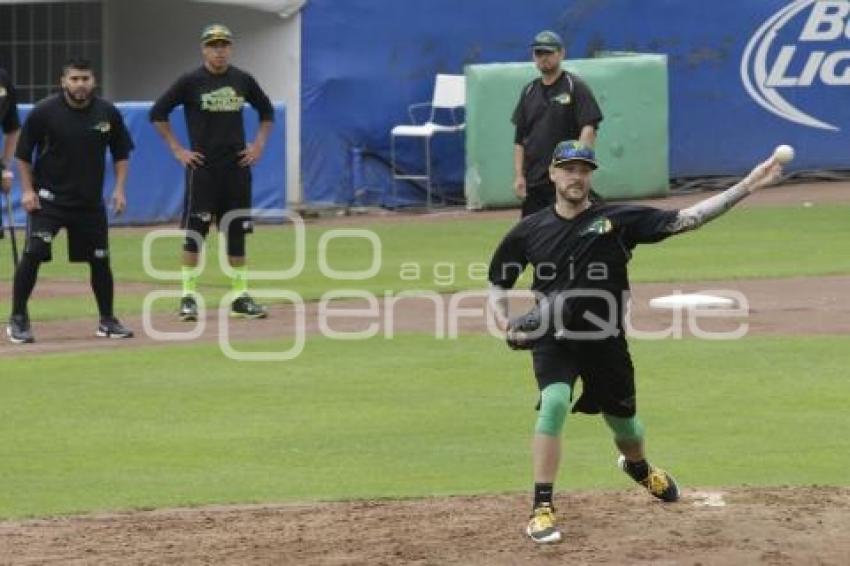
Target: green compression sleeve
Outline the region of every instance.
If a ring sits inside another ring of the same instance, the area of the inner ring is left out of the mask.
[[[635,416],[628,418],[617,417],[612,415],[604,414],[604,419],[606,423],[613,432],[616,441],[636,442],[642,440],[644,435],[644,428],[639,419]]]
[[[541,403],[535,429],[536,433],[552,436],[557,436],[561,433],[569,409],[571,396],[571,389],[569,385],[565,383],[553,383],[544,388],[541,394]]]

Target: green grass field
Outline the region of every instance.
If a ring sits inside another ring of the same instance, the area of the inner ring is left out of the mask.
[[[390,340],[343,342],[311,337],[302,356],[286,363],[238,363],[225,358],[215,343],[3,358],[0,373],[0,519],[92,511],[236,502],[298,501],[527,490],[530,483],[529,441],[536,397],[528,355],[509,351],[499,340],[484,336],[438,341],[427,335],[409,334]],[[736,342],[684,341],[635,341],[632,345],[639,378],[640,413],[647,427],[650,455],[675,472],[684,486],[848,484],[846,463],[850,440],[839,432],[848,427],[850,343],[846,337],[787,337],[750,337]],[[694,280],[850,273],[848,205],[810,208],[754,208],[738,210],[696,233],[638,249],[632,268],[634,281]],[[481,288],[486,284],[466,273],[469,263],[486,261],[509,222],[471,218],[443,222],[369,225],[383,241],[383,266],[376,278],[344,286],[372,290]],[[574,414],[567,420],[565,461],[559,489],[616,489],[631,485],[614,467],[615,452],[601,419]],[[141,268],[141,230],[115,232],[113,257],[119,281],[150,282]],[[265,226],[254,239],[255,264],[267,270],[287,266],[291,229]],[[338,285],[320,274],[315,258],[316,243],[326,227],[309,227],[306,272],[284,287],[313,300]],[[41,297],[32,304],[36,327],[40,319],[92,316],[93,304],[79,299]],[[329,260],[336,269],[365,269],[368,245],[360,239],[334,243]],[[41,277],[86,279],[86,270],[64,263],[64,243],[58,243],[56,262],[45,269]],[[163,270],[177,264],[178,244],[155,246],[154,261]],[[449,286],[436,283],[433,268],[439,263],[454,264],[460,277]],[[212,268],[202,283],[215,294],[228,290],[227,280]],[[398,274],[403,263],[415,261],[424,268],[421,279],[401,281]],[[119,303],[124,312],[139,312],[142,295],[125,294]],[[246,343],[241,349],[286,349],[286,344]]]
[[[3,361],[0,442],[0,517],[16,517],[96,510],[219,503],[380,497],[526,490],[530,481],[528,440],[533,421],[536,396],[527,355],[508,351],[497,339],[479,336],[435,343],[431,336],[407,335],[390,341],[375,339],[366,344],[312,340],[301,358],[284,364],[231,362],[210,345],[8,359]],[[733,342],[670,341],[633,343],[643,418],[647,426],[650,451],[687,486],[758,484],[847,484],[846,461],[850,440],[837,432],[846,428],[850,356],[846,338],[754,338]],[[566,426],[567,448],[560,489],[628,488],[630,483],[614,467],[615,452],[600,418],[571,414]]]
[[[639,246],[631,268],[633,281],[689,281],[850,273],[850,256],[846,252],[846,242],[850,240],[850,205],[825,207],[749,208],[737,210],[696,232],[674,238],[660,244]],[[414,289],[444,291],[486,288],[486,265],[501,236],[509,229],[510,221],[470,217],[438,223],[363,224],[362,228],[373,231],[381,241],[381,266],[376,276],[363,281],[351,281],[349,286],[376,292]],[[147,283],[162,289],[178,289],[179,282],[155,281],[144,273],[142,255],[143,230],[114,230],[111,241],[114,269],[118,283],[117,312],[125,314],[140,313],[145,293],[120,290],[120,283]],[[256,288],[284,288],[300,293],[306,300],[317,299],[328,290],[338,288],[340,283],[321,274],[317,259],[318,240],[329,228],[320,225],[307,227],[306,259],[303,273],[289,282],[252,282]],[[262,226],[249,244],[252,267],[263,270],[283,270],[293,264],[294,237],[292,227]],[[372,246],[362,238],[335,239],[327,248],[327,263],[336,270],[364,270],[370,266]],[[44,320],[91,316],[94,311],[93,299],[43,297],[32,302],[32,317]],[[64,236],[54,243],[54,262],[42,267],[42,278],[88,280],[87,266],[67,263]],[[216,238],[212,238],[207,268],[199,283],[208,303],[217,303],[230,286],[218,267]],[[152,247],[151,262],[159,270],[179,270],[180,240],[163,238]],[[0,244],[0,265],[9,265],[8,246]],[[175,304],[160,300],[155,308],[161,311],[175,310]],[[405,268],[413,262],[419,266],[418,277]],[[8,270],[2,270],[2,277],[9,278]],[[469,265],[479,264],[470,272]]]

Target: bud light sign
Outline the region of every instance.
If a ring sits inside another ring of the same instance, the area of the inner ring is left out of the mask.
[[[850,0],[796,0],[769,17],[756,31],[747,44],[742,57],[740,71],[742,82],[749,96],[765,109],[784,119],[809,127],[835,131],[841,130],[831,119],[829,108],[842,108],[846,103],[850,81]]]

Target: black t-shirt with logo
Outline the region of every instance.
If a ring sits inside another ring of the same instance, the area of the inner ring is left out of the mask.
[[[134,146],[119,110],[112,103],[96,97],[84,108],[79,109],[68,105],[63,92],[42,100],[35,106],[23,124],[15,155],[20,160],[33,164],[34,187],[44,201],[52,203],[58,206],[92,208],[103,206],[103,186],[107,147],[114,161],[127,160]]]
[[[261,121],[274,121],[274,112],[272,104],[253,76],[233,66],[229,66],[223,74],[212,74],[205,66],[201,67],[182,76],[156,101],[150,112],[150,119],[154,122],[167,121],[170,113],[176,106],[183,104],[191,149],[205,155],[205,165],[235,165],[239,159],[239,152],[246,148],[242,110],[246,101],[257,110]]]
[[[581,295],[587,290],[606,292],[617,306],[618,319],[622,318],[623,296],[629,289],[627,264],[637,244],[659,242],[672,234],[666,228],[676,217],[678,210],[663,210],[644,206],[609,204],[602,203],[593,205],[571,220],[558,216],[553,205],[524,218],[510,230],[499,245],[491,261],[489,272],[490,283],[506,289],[512,288],[528,264],[534,267],[533,290],[548,296],[567,291],[574,293],[574,298],[567,301],[569,313],[566,322],[570,328],[582,327],[583,313],[588,310],[605,320],[611,320],[608,301]]]
[[[561,141],[579,138],[582,128],[588,125],[596,127],[604,118],[591,90],[583,80],[564,70],[560,77],[551,85],[544,85],[541,78],[536,79],[524,87],[517,105],[513,113],[511,121],[516,126],[514,143],[524,147],[524,161],[523,168],[528,186],[533,187],[549,183],[548,168],[555,146]]]

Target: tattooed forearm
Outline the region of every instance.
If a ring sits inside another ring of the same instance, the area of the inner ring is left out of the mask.
[[[742,181],[722,193],[701,201],[688,208],[680,210],[676,218],[666,226],[666,230],[671,233],[679,233],[695,229],[725,213],[744,198],[750,194],[750,190],[748,184]]]

